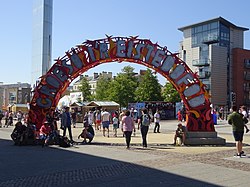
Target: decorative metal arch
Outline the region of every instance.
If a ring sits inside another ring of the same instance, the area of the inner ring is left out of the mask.
[[[167,50],[167,47],[160,47],[157,43],[153,43],[148,39],[138,39],[138,36],[134,37],[117,37],[107,36],[107,38],[95,40],[88,40],[83,43],[68,51],[64,57],[57,59],[55,63],[46,74],[42,76],[38,85],[34,90],[34,94],[30,104],[29,117],[29,122],[36,124],[36,128],[40,128],[47,112],[55,109],[62,94],[73,80],[86,71],[100,64],[112,62],[122,62],[124,61],[144,65],[154,70],[166,78],[175,88],[178,91],[187,111],[187,115],[186,124],[188,131],[214,131],[214,125],[211,113],[209,95],[205,88],[205,85],[201,82],[196,74],[192,72],[185,62],[178,58],[176,54],[174,54]]]

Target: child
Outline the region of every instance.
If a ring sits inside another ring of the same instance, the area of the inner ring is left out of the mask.
[[[117,137],[118,121],[117,115],[114,115],[112,122],[113,120],[113,126],[114,136]]]

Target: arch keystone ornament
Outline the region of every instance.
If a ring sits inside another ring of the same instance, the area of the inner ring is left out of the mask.
[[[62,94],[73,80],[86,71],[98,65],[111,62],[122,62],[124,61],[144,65],[154,70],[166,78],[175,88],[179,93],[187,111],[187,115],[186,126],[188,131],[201,132],[215,132],[214,123],[212,118],[209,97],[210,97],[205,88],[205,86],[199,79],[197,74],[193,73],[186,63],[177,57],[177,54],[171,53],[166,47],[162,47],[156,43],[154,43],[148,39],[139,39],[138,36],[134,37],[117,37],[107,36],[107,38],[95,40],[88,40],[81,44],[67,51],[63,57],[56,59],[54,64],[47,73],[40,78],[40,82],[34,90],[33,97],[30,104],[29,117],[29,122],[35,124],[38,129],[40,128],[47,112],[55,109]]]

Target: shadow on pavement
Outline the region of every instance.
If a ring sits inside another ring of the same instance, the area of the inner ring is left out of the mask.
[[[124,162],[107,158],[99,157],[84,153],[75,152],[70,148],[47,147],[43,148],[40,146],[14,146],[12,141],[0,139],[0,159],[0,166],[1,170],[0,177],[0,186],[17,186],[19,187],[24,186],[28,187],[37,186],[79,186],[131,186],[200,186],[216,186],[212,184],[177,175],[143,166],[134,164],[128,162]]]

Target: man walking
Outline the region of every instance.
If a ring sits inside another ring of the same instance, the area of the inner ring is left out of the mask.
[[[241,156],[247,156],[244,153],[243,149],[242,151],[243,142],[242,144],[244,132],[244,126],[243,115],[237,112],[237,107],[235,106],[233,106],[232,109],[233,112],[228,116],[228,122],[231,126],[232,124],[233,135],[236,142],[236,146],[237,154],[235,156],[239,158],[243,157]]]
[[[154,115],[154,123],[155,121],[154,133],[157,133],[155,132],[160,133],[159,128],[160,130],[160,116],[159,111],[158,109]]]
[[[107,129],[107,133],[109,138],[109,130],[110,118],[110,114],[105,107],[104,112],[101,113],[101,118],[103,129],[103,136],[105,136],[105,129]]]
[[[64,112],[62,113],[61,124],[62,122],[61,126],[63,127],[63,136],[67,135],[66,134],[66,129],[68,129],[69,135],[71,142],[73,142],[72,134],[71,125],[71,116],[69,111],[69,107],[66,107]]]

